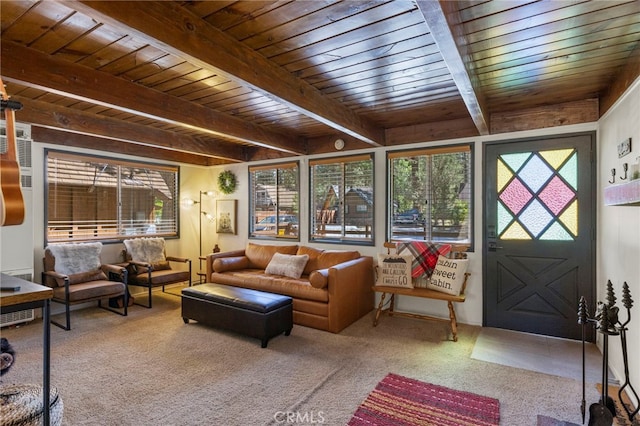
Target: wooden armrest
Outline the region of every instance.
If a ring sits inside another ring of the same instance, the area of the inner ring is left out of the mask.
[[[190,259],[186,258],[175,257],[171,256],[167,256],[166,259],[168,261],[172,261],[186,263],[191,261]]]

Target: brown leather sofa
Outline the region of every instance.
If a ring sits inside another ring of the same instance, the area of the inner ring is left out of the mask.
[[[374,305],[374,294],[371,287],[374,285],[373,260],[371,256],[361,256],[358,251],[336,250],[321,250],[306,246],[290,245],[268,245],[249,243],[245,249],[221,253],[213,253],[206,256],[206,282],[228,285],[290,296],[293,300],[293,319],[295,324],[311,327],[337,333],[372,310]],[[300,278],[269,274],[265,272],[275,252],[287,255],[309,255]]]

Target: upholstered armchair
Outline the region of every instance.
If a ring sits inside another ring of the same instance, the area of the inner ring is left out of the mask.
[[[71,330],[70,317],[70,306],[76,304],[97,301],[99,307],[126,316],[128,302],[127,281],[128,273],[125,267],[106,264],[102,264],[100,257],[102,249],[102,243],[71,243],[53,244],[46,247],[43,262],[42,283],[53,288],[53,301],[65,305],[66,324],[61,324],[51,319],[53,324],[66,330]],[[124,299],[122,311],[110,308],[108,303],[102,307],[102,300],[120,297]]]
[[[187,282],[190,287],[192,283],[191,275],[192,271],[192,264],[190,259],[166,255],[165,242],[163,238],[136,238],[134,239],[124,240],[125,249],[123,253],[124,260],[128,263],[129,279],[129,285],[145,287],[148,289],[147,305],[135,302],[143,307],[152,308],[152,287],[161,287],[164,293],[166,285]],[[188,270],[172,269],[171,262],[183,263],[187,265]]]

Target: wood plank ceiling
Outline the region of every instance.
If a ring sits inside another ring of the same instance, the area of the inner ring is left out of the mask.
[[[640,73],[640,1],[595,0],[385,1],[56,1],[4,1],[0,1],[1,29],[0,72],[10,94],[25,107],[16,114],[19,121],[32,123],[34,139],[58,144],[92,148],[201,165],[214,165],[336,151],[333,143],[338,137],[346,141],[346,150],[447,139],[593,121],[603,114]]]

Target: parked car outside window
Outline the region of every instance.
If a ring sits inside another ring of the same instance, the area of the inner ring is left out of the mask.
[[[264,218],[258,222],[255,226],[254,231],[258,232],[271,231],[275,231],[276,218],[275,214]],[[280,215],[278,227],[285,227],[290,224],[294,227],[298,227],[298,218],[294,215]]]
[[[414,208],[401,213],[396,214],[394,218],[394,225],[413,224],[417,224],[424,225],[425,219],[424,214],[419,211],[419,210]]]

